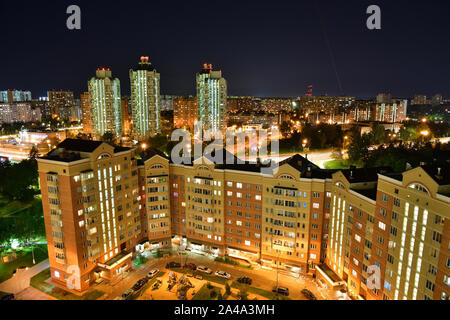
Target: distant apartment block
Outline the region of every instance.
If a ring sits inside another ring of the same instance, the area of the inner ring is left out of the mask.
[[[415,95],[413,99],[411,101],[411,105],[426,105],[428,103],[427,96],[425,95]]]
[[[197,119],[197,97],[180,97],[173,99],[174,124],[174,128],[179,128],[192,129]]]
[[[42,117],[41,113],[41,109],[37,107],[33,108],[33,107],[31,102],[24,102],[20,103],[0,103],[0,124],[7,123],[12,123],[21,122],[25,123],[28,122],[40,122]]]
[[[67,115],[70,113],[69,108],[75,107],[75,101],[73,92],[69,91],[57,90],[48,91],[48,99],[52,115],[55,118],[59,117],[62,119],[67,119],[71,117]]]
[[[392,102],[388,104],[382,103],[376,103],[374,115],[375,117],[374,121],[394,123],[405,121],[407,117],[407,112],[408,100],[392,100]]]
[[[30,101],[32,100],[32,96],[30,91],[12,90],[7,90],[3,91],[0,91],[0,102],[5,103],[26,102]]]

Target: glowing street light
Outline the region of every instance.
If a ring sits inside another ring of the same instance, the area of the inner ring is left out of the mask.
[[[305,150],[306,147],[308,143],[308,140],[306,139],[305,138],[302,142],[303,149]],[[306,150],[305,156],[306,160],[308,155]]]
[[[147,144],[146,143],[142,143],[141,148],[145,151],[147,148]]]
[[[421,135],[425,137],[426,137],[430,135],[430,132],[428,130],[424,130],[420,132]]]

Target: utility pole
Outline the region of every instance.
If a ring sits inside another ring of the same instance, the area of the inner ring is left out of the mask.
[[[32,257],[33,265],[37,264],[36,263],[34,253],[34,246],[32,242]]]

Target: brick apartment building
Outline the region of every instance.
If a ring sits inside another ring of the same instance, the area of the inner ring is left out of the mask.
[[[333,280],[344,280],[353,295],[368,299],[434,299],[449,298],[449,281],[448,222],[450,211],[450,167],[441,168],[421,167],[399,174],[392,173],[388,168],[358,169],[340,171],[322,170],[298,154],[280,163],[278,169],[269,174],[261,172],[261,164],[252,163],[214,164],[212,157],[195,158],[190,165],[173,164],[164,154],[151,150],[139,155],[129,148],[115,148],[101,142],[68,139],[46,156],[38,160],[52,279],[64,285],[71,265],[80,268],[81,293],[100,276],[109,281],[119,281],[121,272],[130,268],[132,255],[138,245],[145,243],[149,249],[170,248],[175,243],[192,251],[207,252],[214,255],[235,257],[296,273],[315,273],[323,284],[333,286]],[[367,291],[365,266],[380,265],[382,273],[381,290]],[[405,205],[411,209],[404,229]],[[428,215],[423,232],[424,211]],[[399,221],[391,222],[393,214]]]

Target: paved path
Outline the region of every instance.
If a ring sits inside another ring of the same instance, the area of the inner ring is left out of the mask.
[[[30,280],[32,277],[48,268],[49,268],[49,263],[48,259],[47,259],[30,268],[26,269],[18,269],[15,275],[11,278],[1,283],[0,284],[0,291],[10,293],[17,294],[26,289],[30,287]]]
[[[14,296],[16,300],[56,300],[58,300],[57,299],[43,292],[32,287],[29,287]]]

